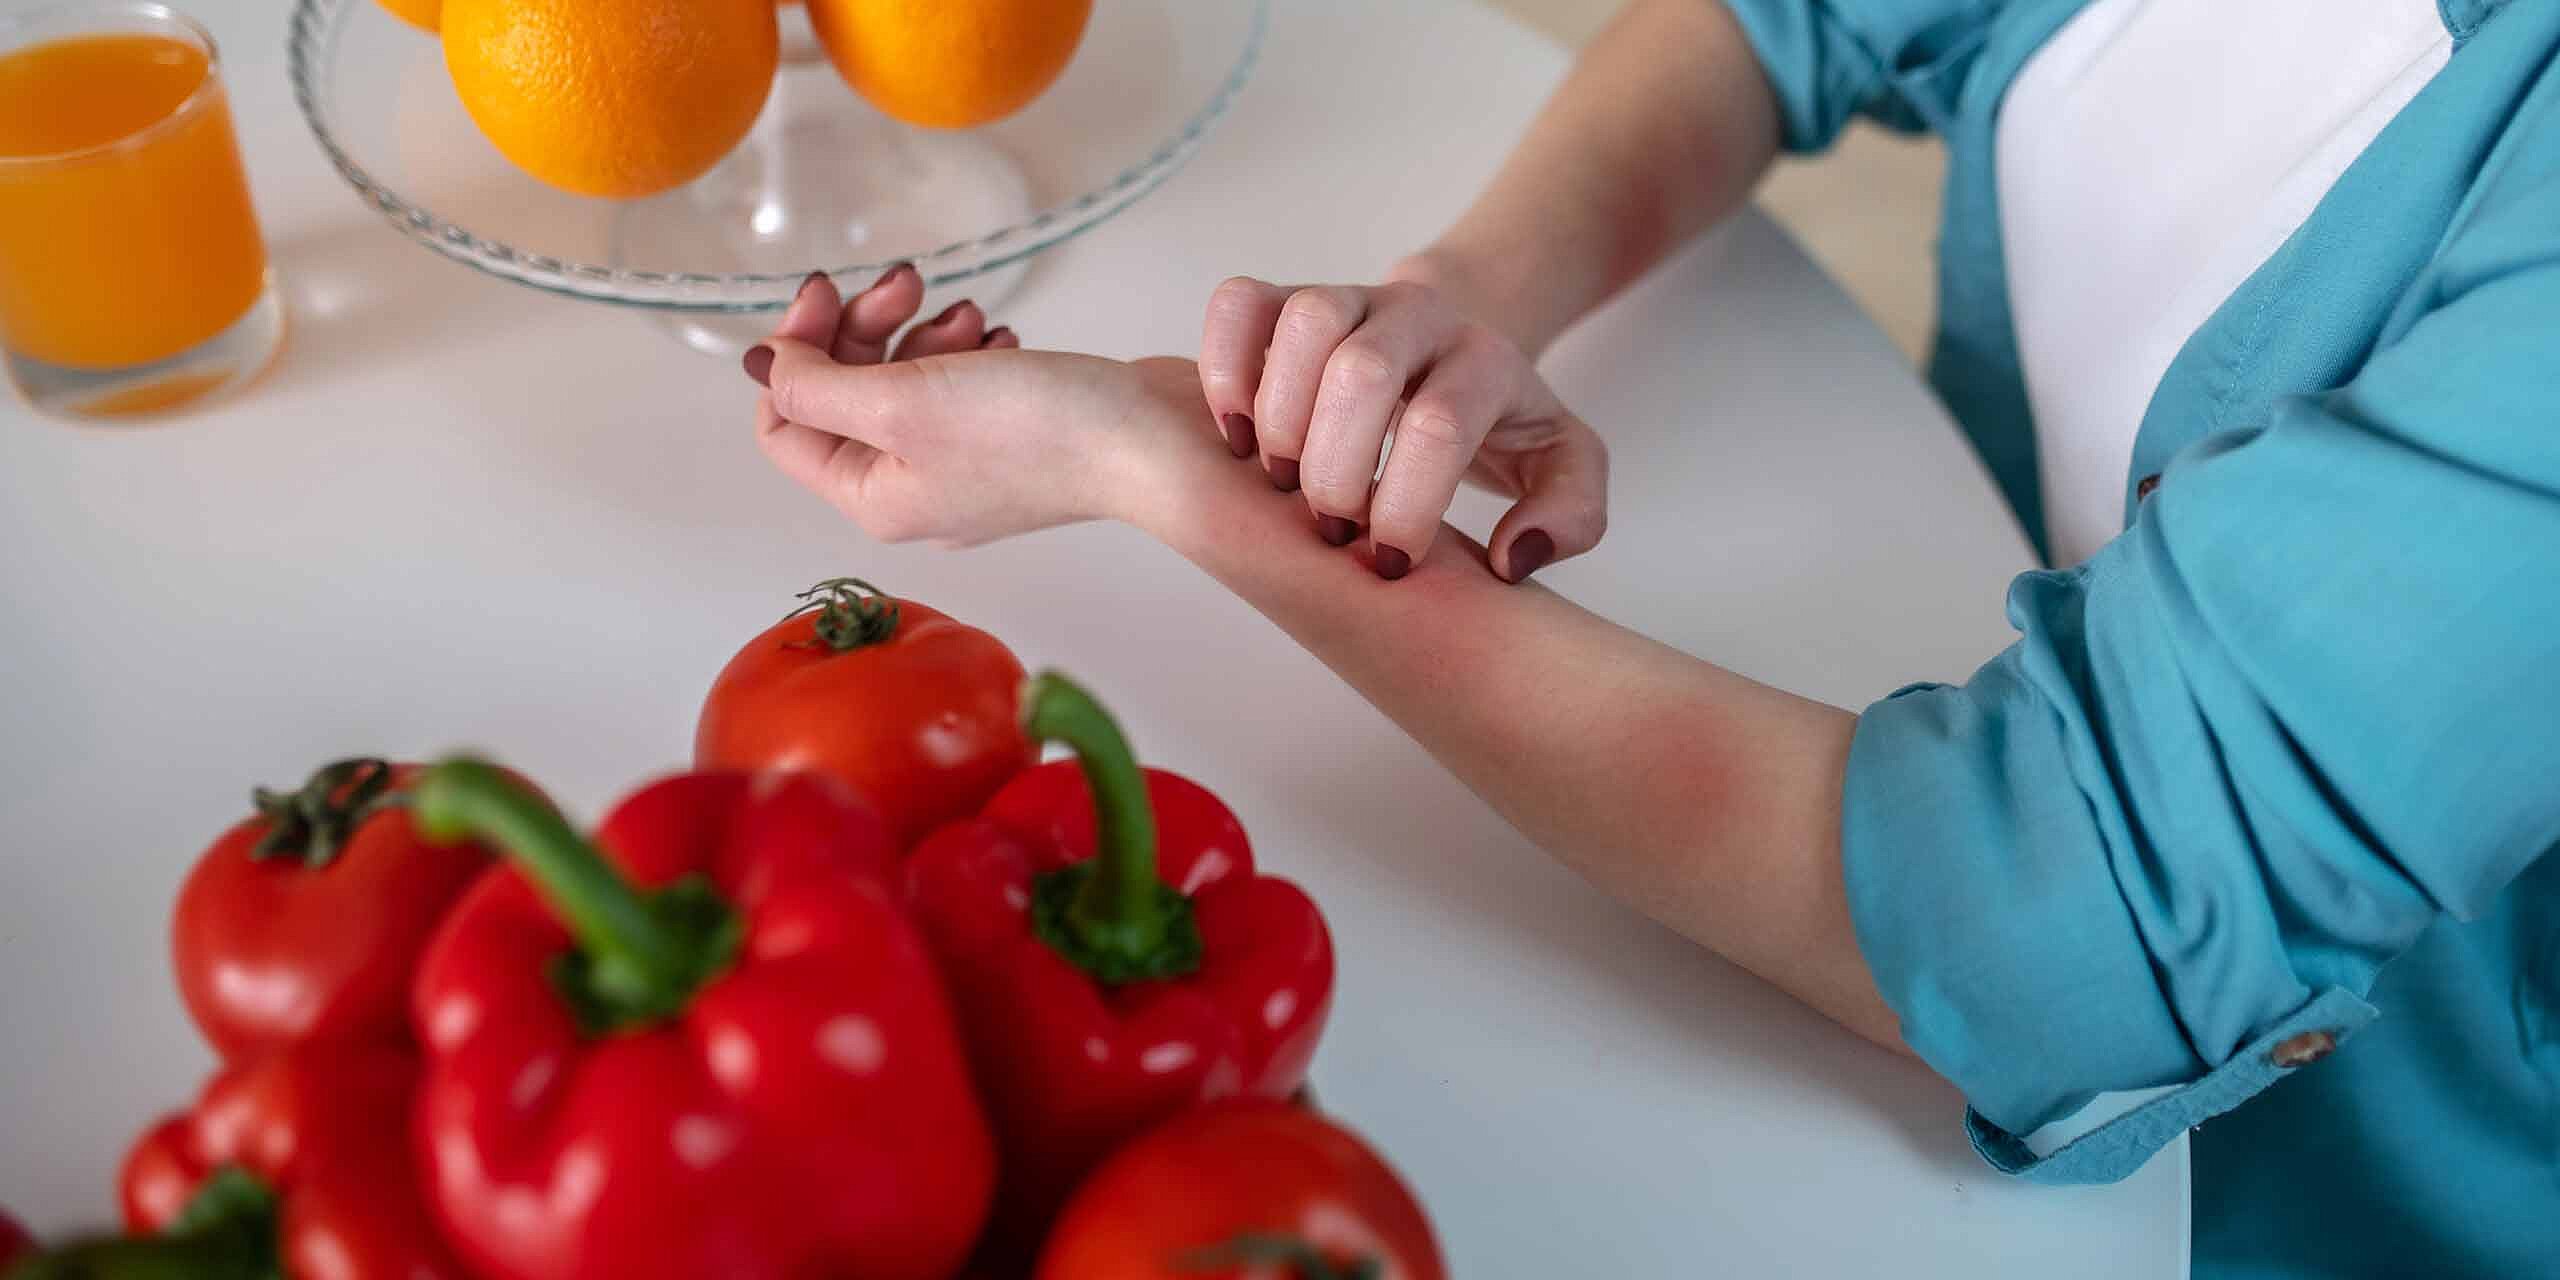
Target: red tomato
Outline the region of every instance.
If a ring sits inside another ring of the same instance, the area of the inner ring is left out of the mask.
[[[1234,1099],[1186,1113],[1129,1144],[1098,1169],[1077,1192],[1045,1243],[1037,1280],[1435,1280],[1447,1275],[1427,1219],[1409,1189],[1381,1159],[1353,1134],[1290,1102]]]
[[[233,827],[200,858],[180,892],[173,919],[173,951],[179,989],[194,1020],[226,1061],[240,1061],[306,1038],[397,1044],[409,1043],[409,984],[424,949],[450,905],[491,862],[478,845],[431,846],[419,838],[405,810],[382,803],[408,786],[418,767],[352,759],[325,767],[298,793],[256,793],[260,814]]]
[[[697,730],[696,765],[702,769],[817,771],[850,785],[884,816],[902,850],[945,823],[974,815],[989,797],[1038,756],[1017,721],[1018,694],[1025,672],[1016,657],[997,639],[922,605],[886,597],[858,579],[836,579],[804,591],[802,608],[749,642],[718,675],[706,699]]]

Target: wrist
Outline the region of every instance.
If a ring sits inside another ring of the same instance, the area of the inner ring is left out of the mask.
[[[1522,255],[1493,252],[1451,236],[1398,260],[1387,272],[1387,281],[1422,285],[1436,291],[1461,314],[1502,334],[1533,359],[1540,354],[1567,318],[1551,316],[1551,300],[1529,280],[1520,279]]]
[[[1117,438],[1117,455],[1105,471],[1095,515],[1134,527],[1160,542],[1176,547],[1216,488],[1222,472],[1233,470],[1234,461],[1219,437],[1201,393],[1196,363],[1186,359],[1156,358],[1135,362],[1140,391]]]

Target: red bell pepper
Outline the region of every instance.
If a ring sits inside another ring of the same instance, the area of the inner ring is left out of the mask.
[[[515,868],[486,878],[455,908],[419,972],[415,1016],[430,1057],[415,1118],[433,1206],[468,1260],[491,1276],[523,1280],[792,1280],[821,1275],[886,1280],[941,1280],[959,1267],[984,1220],[994,1181],[992,1143],[970,1083],[960,1038],[929,953],[889,890],[896,851],[882,822],[836,783],[816,775],[684,774],[633,794],[596,831],[603,857],[552,810],[475,762],[439,764],[417,784],[413,811],[431,838],[485,837]]]
[[[1078,757],[1029,770],[995,796],[980,818],[943,829],[913,851],[905,867],[909,904],[941,955],[997,1133],[1005,1173],[993,1250],[1019,1261],[1075,1184],[1113,1148],[1183,1109],[1227,1095],[1285,1098],[1301,1085],[1329,1008],[1333,976],[1332,942],[1314,903],[1289,881],[1256,874],[1250,846],[1232,813],[1203,787],[1170,772],[1140,769],[1112,718],[1081,688],[1052,673],[1025,686],[1021,716],[1032,738],[1067,743]]]
[[[1043,1248],[1037,1280],[1445,1280],[1446,1271],[1427,1217],[1402,1178],[1357,1136],[1304,1107],[1238,1098],[1189,1112],[1135,1140],[1108,1159],[1075,1194]]]
[[[326,765],[295,793],[255,792],[258,815],[234,826],[199,859],[180,892],[173,919],[173,949],[178,988],[197,1025],[226,1060],[246,1060],[294,1039],[365,1039],[390,1044],[409,1044],[409,988],[419,958],[448,906],[490,865],[487,853],[474,845],[434,846],[421,842],[399,799],[419,768],[359,758]]]
[[[0,1211],[0,1275],[5,1275],[11,1265],[34,1250],[34,1242],[19,1222],[5,1211]]]
[[[697,729],[695,765],[704,769],[816,771],[837,777],[878,807],[902,849],[945,823],[971,815],[1010,778],[1037,762],[1038,753],[1017,725],[1013,704],[1025,674],[1014,654],[995,637],[914,601],[891,598],[859,579],[839,578],[819,583],[800,595],[802,606],[744,646],[721,671],[705,699]]]
[[[37,1257],[10,1274],[11,1280],[159,1280],[163,1277],[239,1280],[465,1280],[468,1274],[440,1239],[420,1197],[406,1119],[418,1073],[412,1051],[366,1044],[305,1042],[215,1075],[192,1110],[166,1118],[147,1132],[128,1156],[120,1183],[128,1236],[76,1244]]]

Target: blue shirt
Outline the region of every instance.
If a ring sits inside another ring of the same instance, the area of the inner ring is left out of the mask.
[[[1912,1048],[1966,1092],[1974,1146],[2001,1171],[2052,1183],[2114,1180],[2192,1128],[2198,1276],[2560,1275],[2560,857],[2560,664],[2560,2],[2441,0],[2456,47],[2449,63],[2344,174],[2310,218],[2186,343],[2149,403],[2125,481],[2126,532],[2077,569],[2020,576],[2007,599],[2020,640],[1961,685],[1905,688],[1862,715],[1844,793],[1843,861],[1860,945]],[[1731,0],[1776,89],[1791,150],[1827,146],[1854,114],[1943,135],[1950,153],[1932,377],[2028,529],[2042,536],[2034,440],[2009,312],[1993,173],[1995,117],[2011,78],[2082,0]],[[2060,1148],[2039,1152],[2025,1137],[2107,1093],[2167,1090]]]

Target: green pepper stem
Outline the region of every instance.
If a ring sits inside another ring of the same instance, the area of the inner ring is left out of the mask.
[[[474,837],[494,846],[529,878],[578,943],[578,965],[554,975],[591,1030],[608,1030],[661,1020],[682,1011],[698,988],[726,967],[739,941],[736,916],[699,881],[683,881],[651,894],[635,888],[550,805],[484,762],[457,757],[427,770],[410,794],[414,819],[427,839],[450,843]]]
[[[273,1275],[272,1263],[242,1227],[233,1226],[180,1236],[105,1238],[76,1243],[26,1259],[5,1273],[5,1280],[260,1280]]]
[[[1188,900],[1160,879],[1157,862],[1157,833],[1145,776],[1115,721],[1087,691],[1057,672],[1044,672],[1028,680],[1021,696],[1021,720],[1027,735],[1038,741],[1063,743],[1073,750],[1093,799],[1096,818],[1096,853],[1089,862],[1056,873],[1035,890],[1035,925],[1047,941],[1094,976],[1111,983],[1180,976],[1198,968],[1201,945]]]
[[[1095,804],[1098,872],[1086,881],[1071,908],[1075,919],[1129,923],[1152,913],[1158,886],[1156,829],[1144,774],[1115,720],[1087,691],[1057,672],[1044,672],[1030,679],[1022,695],[1022,722],[1027,734],[1038,741],[1063,743],[1074,752]]]
[[[0,1274],[6,1280],[273,1280],[277,1272],[277,1209],[275,1193],[253,1175],[228,1166],[210,1177],[170,1229],[157,1236],[105,1237],[76,1242],[24,1260]]]

